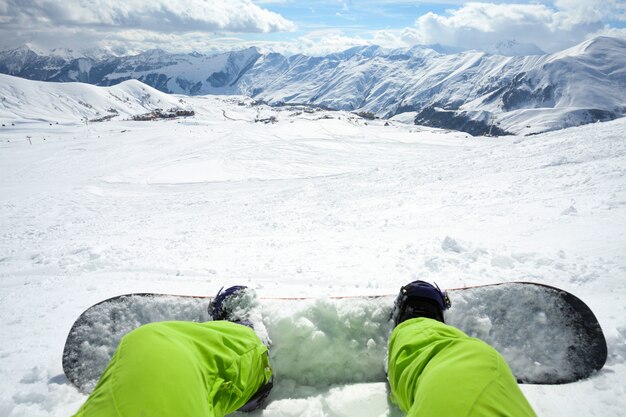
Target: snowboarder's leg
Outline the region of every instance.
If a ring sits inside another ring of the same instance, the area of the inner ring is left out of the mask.
[[[389,344],[388,376],[392,394],[392,399],[409,417],[508,416],[514,417],[535,416],[534,412],[521,391],[507,364],[500,354],[487,344],[475,338],[471,338],[461,331],[453,327],[432,319],[420,317],[407,320],[399,324],[392,333]]]
[[[263,386],[268,383],[272,375],[267,354],[267,347],[263,345],[252,329],[241,325],[224,321],[202,323],[184,322],[164,322],[148,324],[137,329],[124,337],[95,389],[75,416],[80,417],[144,416],[157,417],[221,417],[240,408]]]

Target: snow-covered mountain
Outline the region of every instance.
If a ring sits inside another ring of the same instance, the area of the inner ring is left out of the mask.
[[[196,53],[188,54],[172,54],[159,49],[150,50],[138,55],[122,57],[107,55],[101,56],[80,54],[74,51],[57,49],[45,55],[27,46],[23,46],[17,49],[0,52],[0,73],[12,75],[33,80],[63,82],[83,82],[103,86],[114,85],[126,80],[135,79],[167,93],[195,95],[220,92],[227,86],[237,81],[238,77],[252,66],[261,55],[255,47],[240,51],[211,56]]]
[[[109,120],[115,118],[128,118],[156,111],[181,110],[192,111],[184,100],[159,91],[136,80],[129,80],[114,86],[106,88],[79,83],[51,83],[21,79],[21,78],[0,74],[0,119],[4,122],[44,121],[49,122],[57,121],[98,120]]]
[[[409,50],[384,51],[379,48],[356,48],[343,54],[319,58],[302,56],[284,57],[278,55],[262,56],[238,83],[239,91],[271,103],[312,103],[333,108],[371,112],[382,117],[392,117],[405,112],[415,112],[415,123],[467,131],[474,134],[511,132],[527,134],[623,116],[626,112],[626,42],[615,39],[599,37],[557,54],[510,57],[479,52],[466,52],[459,54],[440,54],[431,49],[416,47]]]
[[[244,94],[274,105],[289,103],[309,104],[329,108],[371,113],[384,118],[401,117],[425,125],[462,130],[474,134],[534,133],[623,116],[626,112],[626,42],[608,37],[597,37],[565,51],[547,55],[529,45],[507,42],[495,46],[492,54],[474,51],[454,53],[435,47],[416,46],[408,49],[387,50],[376,46],[358,47],[321,57],[300,55],[286,56],[275,53],[262,53],[256,48],[210,56],[199,54],[173,54],[156,49],[131,57],[109,57],[101,59],[65,56],[42,56],[26,48],[0,53],[0,71],[25,78],[54,81],[79,81],[108,86],[130,79],[137,79],[164,92],[194,95],[215,94]],[[525,52],[528,56],[509,56]]]

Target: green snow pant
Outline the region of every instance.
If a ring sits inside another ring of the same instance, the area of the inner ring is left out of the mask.
[[[475,338],[471,338],[461,331],[455,328],[431,319],[423,318],[409,319],[398,325],[394,330],[389,341],[388,374],[392,400],[410,417],[530,417],[536,416],[520,389],[506,362],[498,352],[487,344]]]
[[[161,322],[145,325],[131,332],[124,337],[94,390],[74,417],[221,417],[236,410],[245,404],[261,386],[268,382],[272,374],[266,348],[251,328],[225,321],[215,321],[203,323],[183,322]]]

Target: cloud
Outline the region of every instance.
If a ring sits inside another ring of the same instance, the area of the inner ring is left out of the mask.
[[[226,34],[254,34],[296,30],[295,24],[279,14],[265,9],[249,0],[0,0],[0,48],[12,48],[26,42],[44,49],[65,47],[79,50],[97,48],[120,51],[134,52],[158,47],[174,51],[206,50],[213,49],[210,39]]]
[[[298,38],[295,43],[281,45],[284,53],[300,53],[319,56],[329,54],[334,52],[341,51],[357,46],[363,46],[371,44],[370,41],[357,37],[347,36],[340,30],[332,30],[314,31],[313,32]]]
[[[589,33],[597,32],[605,26],[605,19],[615,16],[623,16],[626,6],[623,2],[616,0],[556,0],[554,9],[543,4],[502,4],[471,2],[459,8],[447,11],[446,15],[428,13],[418,18],[414,28],[408,28],[404,40],[409,41],[413,40],[420,43],[439,43],[469,49],[486,47],[503,40],[515,40],[526,43],[533,43],[547,51],[556,51],[572,45],[585,39]]]
[[[617,28],[605,28],[595,33],[589,34],[588,37],[589,38],[597,36],[607,36],[617,38],[624,40],[626,40],[626,28],[619,29]]]
[[[4,16],[10,18],[11,22],[26,27],[40,25],[93,28],[98,27],[102,30],[107,28],[149,30],[157,32],[170,32],[213,31],[252,33],[265,33],[279,31],[295,30],[295,24],[276,13],[264,9],[248,0],[152,0],[148,1],[138,0],[0,0],[0,10]]]
[[[490,49],[499,42],[509,40],[533,44],[548,52],[555,52],[572,46],[594,35],[605,34],[622,37],[624,30],[610,28],[609,21],[626,20],[626,3],[622,0],[555,0],[547,4],[512,2],[459,2],[464,4],[453,5],[443,13],[427,13],[418,17],[413,26],[394,29],[362,31],[336,30],[332,33],[320,33],[314,36],[299,37],[293,44],[272,44],[272,49],[289,53],[297,52],[315,55],[342,50],[359,45],[375,44],[390,48],[405,47],[420,44],[439,44],[446,45],[459,49]],[[454,3],[448,0],[442,0],[447,4]],[[336,1],[338,8],[343,2]],[[389,0],[395,3],[403,0]]]
[[[601,20],[617,20],[626,21],[626,3],[622,0],[555,0],[555,6],[564,13],[567,14],[572,21],[583,22],[591,22]]]
[[[533,43],[548,52],[564,49],[582,41],[593,34],[623,35],[623,30],[613,28],[611,22],[626,21],[626,0],[547,0],[543,3],[521,3],[528,0],[499,1],[492,3],[457,0],[429,0],[428,4],[437,3],[446,4],[451,8],[445,12],[416,15],[414,25],[375,30],[364,28],[360,22],[334,29],[304,33],[302,28],[290,38],[280,34],[262,35],[275,32],[296,31],[295,24],[279,14],[265,9],[263,5],[280,4],[283,11],[293,7],[301,12],[304,7],[293,0],[0,0],[0,50],[28,42],[42,48],[68,47],[73,49],[102,48],[131,52],[155,48],[184,52],[192,51],[213,52],[258,46],[284,53],[302,53],[320,55],[362,45],[375,44],[389,48],[404,47],[420,44],[441,44],[463,49],[486,49],[503,40],[516,40],[521,43]],[[415,0],[365,0],[357,4],[362,12],[371,6],[371,14],[392,6],[414,4]],[[315,6],[331,5],[340,13],[357,8],[356,3],[343,0],[320,0]],[[315,26],[323,29],[327,23],[321,20]],[[310,29],[314,25],[302,24]]]
[[[278,52],[286,55],[301,54],[305,54],[311,56],[321,56],[343,51],[350,48],[360,46],[366,46],[374,44],[382,44],[378,42],[372,42],[372,39],[365,39],[358,36],[348,36],[340,29],[325,29],[311,32],[293,39],[276,41],[260,40],[246,40],[238,38],[225,38],[223,37],[211,39],[211,48],[195,48],[199,51],[216,52],[222,52],[254,46],[266,51]]]

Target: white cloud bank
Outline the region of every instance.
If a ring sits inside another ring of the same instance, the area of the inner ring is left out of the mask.
[[[72,37],[81,36],[73,42],[108,44],[123,43],[126,39],[131,46],[139,33],[143,33],[143,37],[169,37],[173,34],[181,36],[180,42],[190,33],[230,32],[235,33],[264,33],[295,30],[295,24],[278,14],[263,8],[248,0],[45,0],[0,0],[0,34],[5,41],[15,41],[40,43],[47,47],[55,46],[60,47],[71,46]]]
[[[612,28],[608,22],[626,21],[626,0],[555,0],[544,4],[535,3],[483,2],[466,2],[441,14],[429,12],[417,18],[414,25],[403,29],[362,32],[358,36],[348,37],[340,31],[333,33],[326,37],[318,37],[313,45],[302,41],[295,48],[300,52],[310,52],[314,54],[331,49],[333,41],[337,42],[335,51],[359,44],[376,44],[387,47],[403,47],[421,44],[438,44],[451,46],[460,49],[489,49],[501,41],[514,40],[523,44],[533,44],[548,52],[555,52],[572,46],[596,35],[605,35],[626,38],[626,29]]]
[[[295,25],[278,14],[262,8],[248,0],[93,0],[0,0],[0,10],[14,21],[26,24],[39,23],[61,26],[92,26],[143,29],[159,32],[169,31],[188,32],[195,30],[245,32],[259,32],[263,33],[295,29]]]
[[[626,0],[547,0],[543,3],[477,2],[453,1],[460,3],[443,13],[427,13],[417,17],[411,27],[378,30],[347,28],[324,29],[323,20],[319,22],[321,29],[272,42],[259,37],[242,39],[241,34],[293,31],[296,24],[261,6],[275,3],[290,4],[285,0],[0,0],[0,48],[27,42],[47,48],[62,47],[81,49],[88,47],[103,47],[123,53],[139,51],[158,47],[172,51],[189,52],[193,50],[218,52],[252,46],[264,47],[279,52],[318,55],[344,50],[352,46],[374,44],[392,48],[424,44],[441,44],[463,49],[487,49],[501,41],[509,40],[536,45],[547,52],[562,50],[597,34],[626,38],[626,29],[611,27],[609,22],[626,21]],[[343,2],[336,2],[339,8]]]
[[[605,21],[609,19],[624,18],[626,11],[626,3],[618,0],[556,0],[553,8],[543,4],[502,4],[471,2],[457,9],[451,10],[445,15],[428,13],[418,18],[414,27],[405,29],[403,36],[404,41],[416,43],[440,43],[465,48],[478,48],[496,43],[502,40],[515,40],[526,43],[533,43],[548,51],[553,51],[565,48],[583,40],[590,34],[597,33],[605,29]]]

